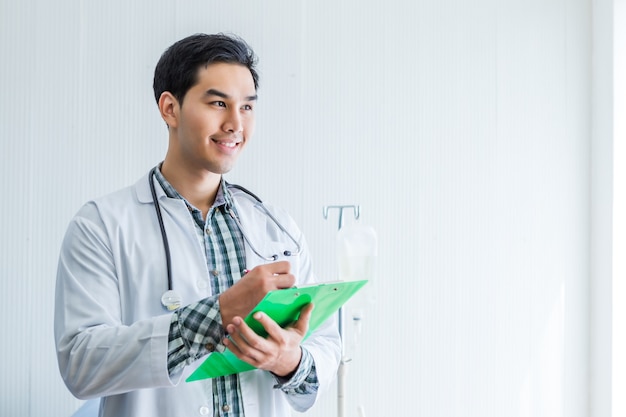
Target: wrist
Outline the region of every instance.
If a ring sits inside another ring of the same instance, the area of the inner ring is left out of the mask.
[[[290,366],[284,366],[283,369],[278,369],[272,372],[275,376],[281,380],[286,381],[292,378],[298,369],[301,363],[302,357],[302,349],[303,348],[299,347],[296,354],[294,356],[294,361],[287,361],[287,363],[291,363],[296,365]]]

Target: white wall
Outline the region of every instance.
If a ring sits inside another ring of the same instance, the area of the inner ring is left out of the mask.
[[[439,0],[367,2],[351,1],[119,1],[100,2],[0,0],[0,125],[3,129],[0,265],[0,287],[3,341],[0,345],[0,416],[69,415],[80,403],[67,392],[57,372],[52,336],[53,294],[57,253],[68,220],[85,200],[131,183],[165,155],[166,131],[158,116],[151,89],[152,70],[161,52],[174,41],[193,32],[234,31],[248,40],[260,55],[261,81],[257,135],[229,179],[247,186],[262,197],[289,208],[306,233],[321,276],[334,279],[336,218],[322,219],[322,205],[360,203],[363,221],[375,227],[379,233],[378,304],[368,312],[348,373],[349,416],[360,403],[369,415],[585,417],[588,409],[589,306],[588,301],[590,261],[591,3],[583,0]],[[336,411],[333,391],[308,416],[330,416]]]
[[[612,288],[612,338],[611,342],[612,358],[611,374],[612,390],[611,405],[614,416],[626,415],[626,399],[622,394],[621,389],[626,385],[626,326],[624,326],[626,317],[626,307],[623,301],[626,296],[626,260],[623,255],[626,250],[626,168],[623,163],[626,159],[626,121],[623,116],[626,112],[626,51],[623,46],[626,45],[626,0],[614,0],[613,24],[614,34],[612,46],[614,57],[612,61],[614,90],[612,97],[614,117],[611,121],[613,129],[613,182],[613,213]]]
[[[621,416],[625,414],[614,407],[614,400],[623,397],[620,391],[623,384],[615,385],[619,380],[612,379],[617,363],[612,346],[613,335],[617,326],[623,325],[619,311],[614,309],[623,303],[612,303],[618,297],[623,296],[623,292],[615,292],[618,288],[612,279],[612,235],[618,224],[614,222],[612,200],[615,193],[613,187],[613,142],[614,120],[620,120],[615,115],[614,97],[618,97],[613,75],[618,73],[613,66],[614,48],[624,44],[614,41],[614,29],[620,28],[618,24],[613,22],[614,10],[613,0],[593,0],[592,27],[592,116],[591,131],[592,143],[590,155],[591,169],[590,210],[591,214],[590,233],[590,332],[589,337],[592,342],[590,346],[589,377],[590,416]],[[613,395],[613,391],[618,392],[618,396]]]

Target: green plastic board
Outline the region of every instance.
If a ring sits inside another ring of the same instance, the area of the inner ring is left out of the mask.
[[[366,284],[368,280],[343,281],[271,291],[261,301],[248,315],[244,320],[257,334],[266,338],[267,334],[259,322],[252,317],[256,312],[261,311],[266,314],[283,328],[297,321],[302,308],[309,303],[313,303],[314,307],[309,324],[309,332],[305,338],[336,312],[360,289]],[[234,374],[255,369],[252,365],[240,360],[229,349],[222,352],[213,352],[208,357],[186,380],[188,382]]]

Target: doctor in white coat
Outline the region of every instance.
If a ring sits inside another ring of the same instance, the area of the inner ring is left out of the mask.
[[[60,372],[70,391],[79,398],[101,398],[99,416],[208,416],[288,417],[292,410],[304,411],[311,407],[335,377],[340,358],[340,339],[332,318],[305,339],[312,306],[306,306],[295,324],[283,329],[266,316],[256,317],[270,334],[266,339],[255,335],[242,320],[269,290],[315,282],[305,239],[291,218],[280,209],[262,205],[247,193],[228,186],[221,175],[229,171],[253,134],[258,82],[254,54],[243,40],[232,36],[195,34],[176,43],[163,54],[156,68],[154,86],[158,107],[170,133],[166,159],[134,185],[85,204],[70,223],[60,253],[56,287],[55,338]],[[236,375],[186,383],[186,379],[209,353],[226,349],[258,369]],[[166,291],[173,290],[181,306],[161,302]]]

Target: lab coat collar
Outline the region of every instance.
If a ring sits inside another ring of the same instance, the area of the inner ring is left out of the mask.
[[[135,183],[134,187],[137,198],[140,203],[152,203],[152,197],[149,183],[150,171]],[[227,206],[232,206],[233,202],[230,195],[226,190],[226,184],[224,178],[222,177],[220,185],[221,192],[219,192],[217,198],[221,198],[225,201],[219,203],[219,205],[226,203]],[[157,196],[159,200],[167,196],[156,178],[150,178],[151,181],[154,181],[155,189]]]
[[[150,187],[148,182],[149,178],[150,172],[148,172],[137,181],[134,186],[133,185],[138,201],[141,203],[152,203],[152,197]],[[155,190],[159,199],[165,196],[165,194],[155,177],[150,179],[155,182]]]

